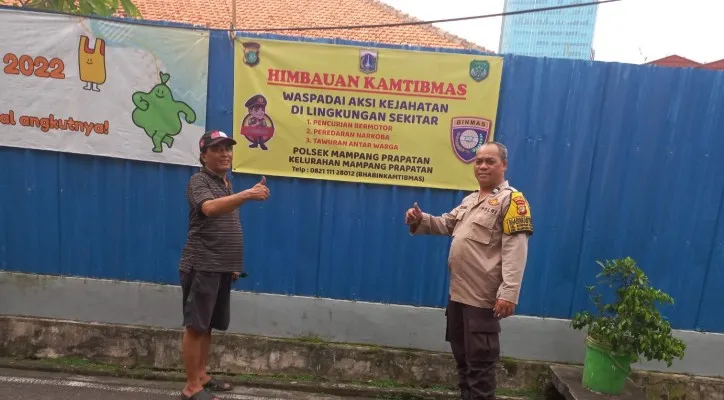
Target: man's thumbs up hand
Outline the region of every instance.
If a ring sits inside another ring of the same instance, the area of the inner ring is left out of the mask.
[[[250,199],[263,201],[268,199],[270,193],[269,189],[266,185],[266,178],[264,175],[261,180],[255,185],[247,191]]]

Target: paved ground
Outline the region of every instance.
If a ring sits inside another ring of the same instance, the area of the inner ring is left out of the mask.
[[[173,382],[138,381],[126,379],[90,377],[67,374],[0,369],[0,399],[17,400],[178,400],[183,383]],[[343,400],[343,398],[334,396],[251,388],[237,388],[232,392],[216,394],[219,398],[231,400],[269,400],[273,399],[286,400]],[[358,400],[366,400],[361,398],[354,398]]]

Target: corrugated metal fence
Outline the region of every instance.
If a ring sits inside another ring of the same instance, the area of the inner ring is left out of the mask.
[[[509,180],[531,201],[536,231],[532,239],[519,314],[568,318],[588,303],[584,286],[591,283],[598,268],[594,261],[632,255],[646,270],[655,284],[676,297],[676,307],[666,310],[676,328],[724,332],[724,316],[717,310],[724,300],[718,284],[724,281],[724,224],[720,223],[724,202],[724,93],[721,72],[506,56],[497,133],[510,150]],[[187,211],[184,188],[193,168],[0,147],[0,268],[7,270],[177,284],[177,261],[185,238]],[[272,196],[269,202],[244,206],[242,213],[246,244],[245,257],[250,276],[236,285],[239,290],[442,307],[446,299],[448,278],[446,266],[447,238],[410,238],[402,214],[415,200],[427,212],[442,213],[454,207],[465,194],[458,192],[267,177]],[[208,127],[232,131],[233,52],[226,32],[211,32]],[[260,177],[234,175],[236,190],[253,185]]]

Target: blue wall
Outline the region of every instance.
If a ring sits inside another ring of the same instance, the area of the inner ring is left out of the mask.
[[[716,288],[724,281],[724,225],[719,222],[724,209],[724,112],[724,93],[721,72],[508,56],[505,60],[497,136],[510,150],[509,180],[531,201],[536,231],[533,236],[518,314],[567,318],[588,304],[584,286],[593,282],[598,267],[594,261],[632,255],[655,283],[676,298],[676,306],[666,310],[676,328],[724,332],[724,318],[716,307],[724,302],[724,294]],[[184,242],[187,219],[185,185],[194,168],[58,153],[0,147],[0,269],[7,270],[177,284],[177,262]],[[245,205],[242,212],[249,277],[236,284],[238,290],[441,307],[446,302],[448,278],[446,260],[449,241],[441,237],[410,238],[403,221],[404,211],[416,200],[425,211],[438,214],[450,210],[464,197],[463,192],[267,177],[272,196],[268,202]],[[233,50],[226,32],[211,32],[208,127],[232,132]],[[235,174],[233,181],[237,190],[253,185],[260,177]]]

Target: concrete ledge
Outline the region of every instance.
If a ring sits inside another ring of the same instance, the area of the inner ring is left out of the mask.
[[[214,335],[209,369],[227,374],[270,374],[299,375],[343,381],[391,380],[401,384],[413,386],[443,386],[453,388],[457,382],[452,355],[445,353],[393,349],[371,346],[336,344],[267,338],[233,334]],[[44,358],[77,357],[93,361],[137,368],[149,368],[161,370],[182,370],[183,366],[180,353],[182,331],[136,326],[128,326],[21,317],[0,316],[0,356],[18,358]],[[513,389],[538,387],[547,374],[547,364],[507,360],[499,364],[498,375],[500,387]]]
[[[648,399],[656,400],[660,399],[667,400],[724,400],[724,379],[719,378],[701,377],[687,375],[659,373],[655,372],[644,372],[638,371],[633,374],[631,378],[637,385],[644,388]]]
[[[229,333],[284,338],[315,337],[328,342],[355,343],[449,353],[449,346],[444,340],[444,309],[348,301],[341,300],[232,291],[232,317]],[[0,271],[0,315],[15,315],[112,324],[150,326],[177,330],[181,325],[181,291],[179,286],[136,282],[8,272]],[[502,321],[501,352],[504,357],[548,362],[582,364],[585,355],[584,333],[571,329],[569,320],[521,316],[513,316]],[[633,365],[635,369],[718,377],[724,374],[724,334],[675,331],[675,335],[684,340],[688,347],[684,360],[676,360],[670,369],[664,363],[650,362]]]
[[[557,366],[550,367],[550,376],[553,384],[557,390],[567,400],[607,400],[612,397],[590,391],[583,386],[583,368],[570,366]],[[644,391],[638,387],[628,378],[621,394],[617,398],[621,400],[640,400],[646,398]]]
[[[413,387],[419,390],[387,389],[387,394],[395,393],[413,398],[434,398],[447,399],[454,395],[456,376],[452,356],[447,353],[289,339],[278,339],[236,334],[219,334],[214,336],[210,364],[211,371],[235,376],[252,374],[260,378],[251,383],[263,387],[278,387],[278,384],[263,378],[282,375],[295,379],[314,379],[328,382],[309,386],[333,394],[370,394],[370,388],[358,385],[363,382],[380,381]],[[0,316],[0,357],[11,357],[15,359],[52,359],[71,357],[117,366],[119,370],[140,370],[135,378],[154,379],[177,379],[182,368],[180,345],[183,331],[140,326],[115,325],[15,316]],[[632,376],[633,381],[645,389],[647,399],[666,400],[724,400],[724,379],[637,371]],[[525,390],[542,392],[550,388],[549,365],[545,363],[508,359],[503,359],[498,366],[498,381],[502,390],[516,391]],[[303,390],[305,382],[296,382],[293,390]]]

